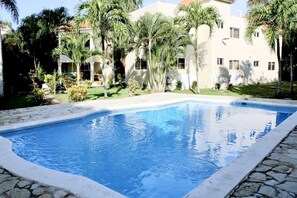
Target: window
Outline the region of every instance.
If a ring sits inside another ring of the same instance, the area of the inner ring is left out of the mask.
[[[239,70],[239,60],[230,60],[229,63],[229,70]]]
[[[147,68],[147,61],[146,60],[137,58],[135,65],[135,70],[146,70]]]
[[[255,31],[254,33],[254,37],[259,37],[259,32]]]
[[[239,28],[235,28],[231,27],[230,30],[230,38],[239,38]]]
[[[254,67],[258,67],[259,65],[259,61],[254,61],[253,65]]]
[[[275,70],[275,62],[268,62],[268,70]]]
[[[177,62],[178,68],[179,69],[185,69],[185,59],[183,58],[178,58]]]
[[[223,29],[224,27],[224,23],[222,22],[221,21],[218,25],[219,30],[220,29]]]
[[[224,63],[224,59],[222,58],[217,58],[217,65],[223,65]]]

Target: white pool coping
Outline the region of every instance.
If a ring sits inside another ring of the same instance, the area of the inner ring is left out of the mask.
[[[244,153],[231,163],[222,168],[190,192],[184,196],[187,198],[206,197],[212,198],[225,197],[249,173],[284,139],[297,124],[297,112],[296,112],[268,134],[259,140]],[[293,106],[297,107],[297,101],[260,99],[242,99],[231,97],[203,96],[193,95],[178,94],[160,93],[134,97],[123,99],[95,101],[73,104],[75,105],[92,107],[91,110],[59,117],[54,117],[44,120],[39,120],[13,124],[5,126],[0,126],[0,133],[22,129],[24,128],[75,119],[82,117],[101,111],[108,111],[129,110],[137,108],[146,108],[186,101],[200,101],[214,103],[221,103],[229,104],[233,102],[241,102],[259,104],[264,104],[278,106]],[[80,197],[90,198],[93,197],[104,197],[119,198],[125,196],[106,187],[92,180],[85,177],[70,174],[45,168],[25,160],[16,155],[12,150],[12,143],[7,139],[0,136],[0,166],[17,175],[43,184],[65,189]]]

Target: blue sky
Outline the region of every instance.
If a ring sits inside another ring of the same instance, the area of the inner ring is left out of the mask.
[[[73,15],[75,12],[75,7],[78,3],[82,1],[83,0],[17,0],[17,5],[19,10],[20,18],[21,19],[22,19],[32,14],[38,13],[44,9],[51,9],[63,6],[67,8],[70,14]],[[234,4],[232,5],[231,9],[231,14],[237,16],[241,13],[237,10],[241,10],[243,16],[246,12],[246,4],[247,0],[236,0]],[[2,9],[1,8],[0,15],[0,19],[3,20],[12,21],[12,19],[9,13]],[[165,2],[178,4],[181,0],[160,0],[164,2]],[[156,0],[143,0],[143,2],[144,6],[152,3]],[[13,24],[14,29],[18,25],[14,24]]]

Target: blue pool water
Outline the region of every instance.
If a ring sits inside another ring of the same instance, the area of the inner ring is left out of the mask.
[[[48,168],[85,176],[129,197],[181,197],[201,183],[219,169],[229,163],[249,147],[259,138],[266,134],[293,113],[296,109],[256,105],[258,106],[237,104],[231,105],[188,102],[161,107],[155,109],[120,112],[105,112],[68,122],[1,134],[13,142],[13,151],[25,159]]]

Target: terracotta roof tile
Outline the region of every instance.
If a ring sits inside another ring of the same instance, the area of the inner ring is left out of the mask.
[[[196,1],[194,0],[182,0],[179,4],[180,5],[182,5],[186,6]]]

